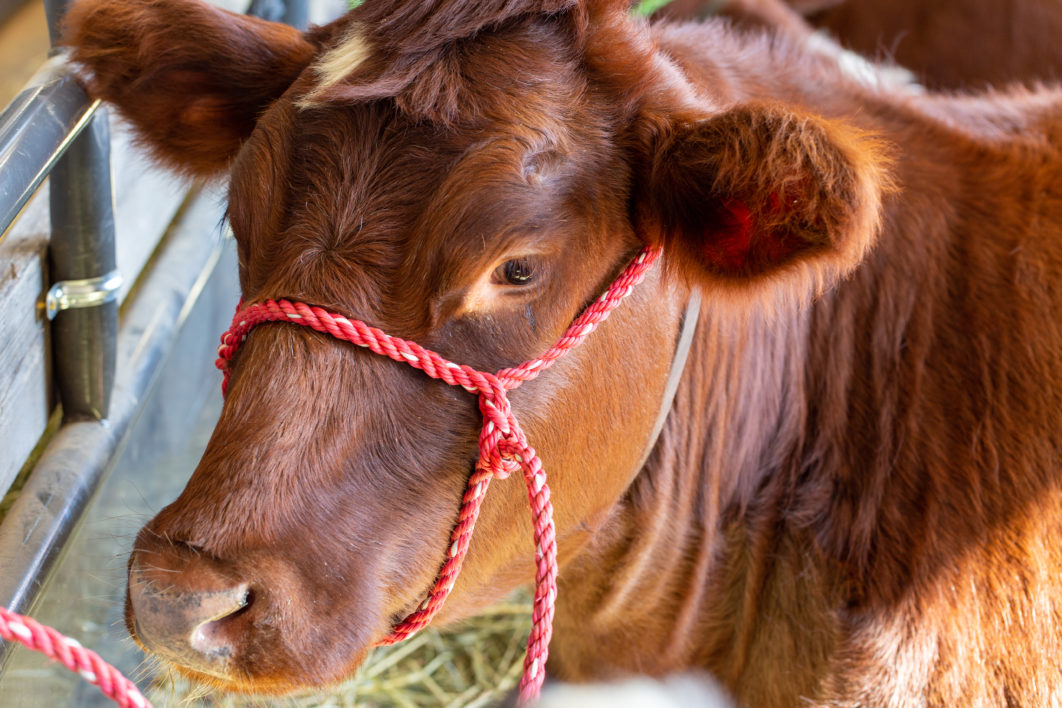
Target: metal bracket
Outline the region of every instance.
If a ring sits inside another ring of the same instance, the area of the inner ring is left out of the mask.
[[[118,270],[114,270],[104,275],[94,278],[61,281],[54,284],[48,291],[45,298],[46,312],[49,320],[53,320],[60,311],[79,308],[95,307],[115,300],[121,287],[123,280]]]

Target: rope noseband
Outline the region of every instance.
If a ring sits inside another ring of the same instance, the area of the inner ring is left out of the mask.
[[[488,484],[494,478],[504,479],[519,468],[523,473],[533,518],[536,547],[536,575],[531,628],[520,688],[521,703],[535,699],[544,680],[556,595],[556,546],[550,494],[541,462],[511,410],[507,393],[536,376],[581,342],[626,297],[660,255],[660,248],[644,248],[602,295],[573,322],[556,344],[537,358],[492,374],[454,363],[414,342],[391,336],[360,321],[297,302],[271,300],[238,309],[230,328],[222,337],[217,366],[224,372],[223,393],[227,391],[231,371],[228,363],[254,326],[268,322],[289,322],[306,326],[424,371],[429,376],[477,395],[484,422],[479,438],[479,457],[470,477],[450,539],[447,556],[426,599],[379,643],[385,645],[399,642],[426,626],[439,610],[452,589],[461,568]]]

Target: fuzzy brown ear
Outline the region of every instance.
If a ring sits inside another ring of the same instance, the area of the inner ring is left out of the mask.
[[[66,16],[63,43],[73,48],[73,59],[84,68],[90,93],[116,106],[134,125],[144,142],[161,162],[181,172],[196,176],[210,176],[225,169],[267,106],[282,95],[312,59],[316,49],[293,27],[227,12],[195,0],[83,0],[74,4]]]
[[[885,159],[878,143],[845,124],[795,112],[772,104],[744,104],[692,123],[668,125],[654,142],[635,200],[636,222],[645,239],[665,247],[670,262],[703,287],[739,287],[785,279],[788,291],[803,294],[822,290],[859,264],[878,233],[881,192],[886,186]]]

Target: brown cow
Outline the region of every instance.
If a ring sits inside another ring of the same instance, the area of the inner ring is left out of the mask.
[[[793,33],[814,36],[814,27],[826,30],[844,46],[867,57],[878,60],[887,59],[913,71],[918,82],[935,89],[983,89],[990,85],[1000,86],[1014,82],[1056,82],[1062,79],[1062,50],[1058,47],[1062,32],[1062,3],[1042,0],[674,0],[657,13],[662,17],[675,18],[702,16],[717,12],[748,26],[780,28]]]
[[[514,410],[541,456],[553,490],[561,571],[550,673],[577,680],[706,667],[745,705],[1052,705],[1062,701],[1062,130],[1062,90],[958,98],[903,95],[853,82],[829,60],[775,40],[735,32],[725,23],[649,26],[618,0],[376,0],[307,35],[186,0],[90,0],[73,7],[68,37],[96,92],[131,118],[158,159],[192,175],[230,175],[230,219],[238,241],[243,296],[249,303],[285,296],[348,314],[488,372],[541,354],[644,244],[663,244],[666,260],[584,344],[511,396]],[[475,454],[479,415],[473,398],[407,367],[302,327],[273,323],[254,328],[239,353],[218,427],[186,490],[143,529],[131,559],[127,624],[139,642],[189,675],[227,689],[278,693],[347,676],[398,620],[420,604],[440,565]],[[439,620],[457,621],[531,579],[534,561],[524,490],[512,479],[492,486],[462,573]],[[704,298],[689,363],[658,441],[649,440],[691,288]]]

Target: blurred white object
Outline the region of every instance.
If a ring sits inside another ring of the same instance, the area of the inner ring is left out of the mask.
[[[539,708],[731,708],[735,705],[720,686],[708,676],[684,674],[662,679],[637,678],[617,683],[603,684],[546,684],[539,702],[534,704]]]

